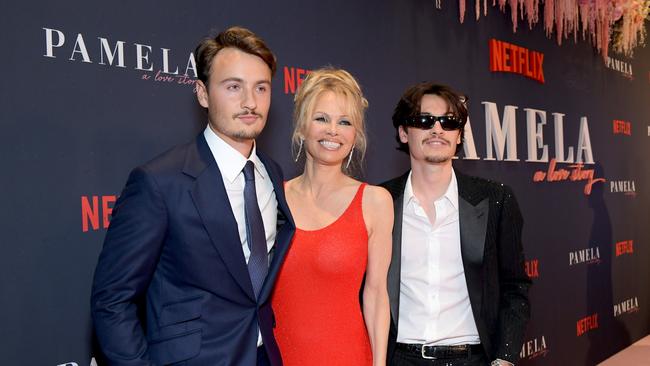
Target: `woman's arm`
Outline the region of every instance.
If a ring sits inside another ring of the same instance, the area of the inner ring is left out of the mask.
[[[384,188],[373,186],[366,186],[363,197],[363,213],[368,232],[368,259],[365,282],[363,293],[363,313],[372,348],[374,366],[385,366],[390,318],[389,301],[387,289],[387,273],[390,262],[392,246],[393,210],[392,196]]]

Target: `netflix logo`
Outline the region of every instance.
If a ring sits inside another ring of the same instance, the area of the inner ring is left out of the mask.
[[[540,52],[527,49],[527,48],[494,39],[489,40],[490,63],[489,67],[491,72],[504,72],[515,73],[537,81],[541,83],[545,83],[543,68],[544,54]]]
[[[620,120],[613,120],[613,134],[622,134],[626,135],[631,136],[631,122],[624,121]]]
[[[598,313],[593,314],[588,316],[577,321],[576,326],[577,336],[581,336],[587,332],[599,328],[598,319]]]
[[[615,249],[616,257],[618,257],[625,254],[633,254],[634,252],[633,240],[627,240],[625,241],[620,241],[616,243],[615,244]]]
[[[81,196],[81,208],[82,228],[82,232],[94,231],[108,228],[110,222],[110,218],[113,210],[113,206],[118,196],[114,195],[106,195],[104,196]]]
[[[538,278],[539,276],[539,270],[538,272],[539,266],[539,260],[537,259],[533,259],[525,262],[525,271],[529,278]]]
[[[284,66],[283,70],[284,82],[284,94],[295,94],[297,89],[302,83],[302,82],[311,71],[301,68]]]

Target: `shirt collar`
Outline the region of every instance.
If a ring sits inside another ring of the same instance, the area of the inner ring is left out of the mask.
[[[454,169],[452,168],[451,180],[444,194],[438,200],[445,198],[451,203],[456,210],[458,209],[458,190],[457,181]],[[407,206],[413,201],[417,201],[413,191],[411,177],[412,179],[412,170],[408,176],[404,192],[404,201]]]
[[[242,171],[245,165],[248,160],[252,161],[258,174],[265,180],[266,176],[263,164],[256,153],[256,144],[254,143],[251,153],[248,159],[227,143],[212,130],[208,124],[204,132],[204,136],[222,175],[232,184]]]
[[[404,193],[404,201],[407,206],[414,200],[416,200],[416,198],[413,191],[412,184],[412,171],[410,171],[406,182]]]
[[[457,211],[459,206],[458,201],[458,188],[457,181],[454,169],[452,168],[451,180],[449,185],[444,195],[450,202]]]

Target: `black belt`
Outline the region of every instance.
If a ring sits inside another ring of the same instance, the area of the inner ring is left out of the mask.
[[[430,346],[419,344],[396,343],[396,348],[420,356],[425,359],[453,359],[468,358],[473,354],[479,354],[483,352],[483,348],[481,344],[470,344],[447,346]]]

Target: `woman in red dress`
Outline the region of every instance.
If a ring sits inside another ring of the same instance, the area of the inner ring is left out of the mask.
[[[297,229],[276,284],[272,301],[276,322],[275,334],[285,366],[306,365],[334,365],[338,366],[385,365],[387,340],[390,319],[386,280],[391,253],[393,217],[392,199],[385,189],[359,182],[348,175],[352,168],[360,163],[366,148],[364,114],[367,103],[356,80],[347,72],[339,69],[326,68],[311,72],[301,85],[295,97],[293,144],[298,152],[296,160],[304,156],[305,162],[304,173],[285,184],[286,198],[293,215]],[[362,289],[363,306],[359,303]]]

